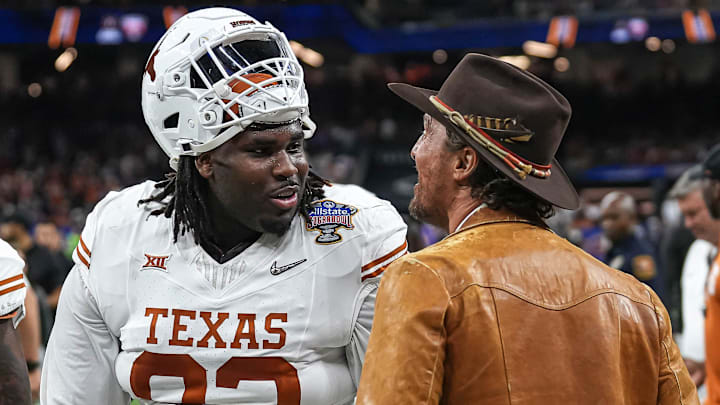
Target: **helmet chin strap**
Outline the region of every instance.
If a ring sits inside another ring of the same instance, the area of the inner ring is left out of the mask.
[[[169,159],[169,165],[173,171],[177,172],[179,163],[179,158],[178,156],[174,156]]]
[[[303,129],[304,139],[310,139],[314,134],[317,128],[317,125],[311,119],[309,116],[310,115],[306,115],[301,118],[302,126],[303,124]]]

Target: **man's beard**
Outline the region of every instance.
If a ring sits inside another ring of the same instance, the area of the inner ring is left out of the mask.
[[[426,208],[420,202],[419,193],[420,195],[420,187],[418,184],[417,191],[411,200],[408,207],[409,211],[411,217],[419,221],[424,222],[428,217],[428,212]]]

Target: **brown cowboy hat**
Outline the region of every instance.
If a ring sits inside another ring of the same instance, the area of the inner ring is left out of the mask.
[[[554,157],[563,136],[571,115],[571,108],[568,102],[559,92],[543,81],[530,73],[495,58],[479,54],[467,54],[455,68],[438,91],[421,88],[401,83],[392,83],[388,85],[391,91],[439,121],[447,128],[456,132],[472,146],[484,160],[522,187],[555,206],[568,209],[576,209],[579,205],[579,199],[576,191],[568,177]]]

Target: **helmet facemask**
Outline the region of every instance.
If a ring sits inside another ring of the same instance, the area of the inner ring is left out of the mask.
[[[168,56],[179,55],[153,82],[157,97],[144,97],[153,91],[144,93],[143,108],[148,122],[148,112],[156,111],[157,121],[148,123],[154,135],[171,159],[171,166],[175,165],[180,155],[196,156],[219,146],[254,123],[282,124],[302,120],[306,139],[313,135],[315,126],[309,118],[308,99],[304,86],[303,71],[283,34],[268,23],[260,24],[254,21],[234,21],[231,28],[227,28],[221,33],[215,28],[200,36],[191,30],[183,37],[180,32],[174,36],[181,39],[175,44],[164,44],[162,39],[151,57],[151,62],[160,48]],[[168,118],[175,127],[166,124]]]

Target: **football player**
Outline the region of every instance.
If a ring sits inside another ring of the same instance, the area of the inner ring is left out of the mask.
[[[29,404],[31,396],[30,385],[27,368],[20,341],[15,328],[24,315],[24,302],[26,290],[23,274],[24,263],[16,251],[5,241],[0,240],[0,391],[0,404]]]
[[[147,63],[142,84],[142,109],[153,136],[169,156],[174,173],[161,183],[146,182],[107,195],[89,215],[74,256],[75,264],[64,286],[43,370],[41,401],[45,404],[127,404],[131,397],[143,403],[233,404],[341,404],[353,401],[371,326],[377,286],[385,266],[406,252],[406,227],[393,206],[358,187],[331,185],[308,169],[303,143],[314,132],[301,68],[284,35],[274,27],[233,9],[211,8],[193,12],[179,19],[157,43]]]

